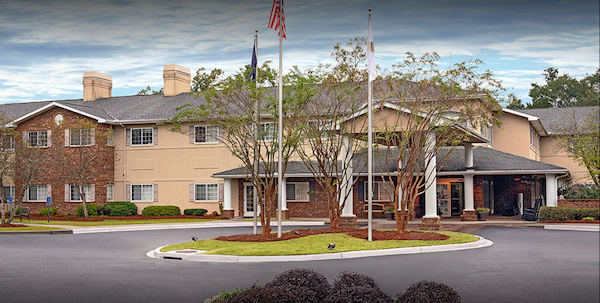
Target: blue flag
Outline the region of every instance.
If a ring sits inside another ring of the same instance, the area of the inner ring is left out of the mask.
[[[256,38],[254,44],[254,45],[252,53],[251,64],[251,68],[252,70],[250,74],[250,81],[252,82],[256,80],[257,59],[257,51]]]

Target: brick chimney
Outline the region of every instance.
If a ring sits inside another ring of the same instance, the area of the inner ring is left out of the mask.
[[[112,80],[111,76],[93,71],[89,71],[84,73],[83,80],[83,85],[84,89],[83,100],[86,101],[94,101],[103,98],[108,98],[112,96]]]
[[[186,93],[191,91],[191,74],[189,69],[184,67],[173,64],[169,65],[165,65],[163,70],[164,88],[164,96],[174,96],[182,93]]]

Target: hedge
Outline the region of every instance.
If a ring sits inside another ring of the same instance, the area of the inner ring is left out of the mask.
[[[90,216],[96,216],[100,215],[100,208],[102,207],[95,204],[86,203],[87,208],[89,217]],[[76,210],[76,215],[80,217],[84,217],[85,216],[84,214],[83,205],[79,205]]]
[[[47,207],[40,210],[39,215],[46,216],[48,215],[48,209]],[[56,215],[57,213],[57,209],[52,207],[50,209],[50,215]],[[19,215],[18,211],[15,215]]]
[[[540,209],[539,221],[557,221],[576,220],[580,220],[585,217],[592,217],[596,220],[600,220],[600,209],[588,208],[578,208],[556,207],[545,207],[545,206]]]
[[[179,207],[175,206],[147,206],[149,207],[145,207],[142,211],[142,215],[145,216],[151,217],[158,216],[169,216],[180,215],[181,211]]]
[[[193,216],[202,216],[208,212],[208,210],[199,208],[201,209],[185,209],[184,211],[184,215]]]
[[[110,216],[133,216],[137,215],[138,211],[137,207],[134,203],[128,202],[119,201],[117,202],[109,202],[105,204],[102,208],[102,214]]]

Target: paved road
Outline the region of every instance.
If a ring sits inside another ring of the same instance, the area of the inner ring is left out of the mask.
[[[323,273],[332,283],[338,273],[345,270],[369,275],[376,279],[384,291],[393,294],[401,292],[410,284],[425,279],[448,284],[460,293],[464,302],[598,302],[600,298],[599,236],[597,232],[555,231],[532,228],[513,228],[488,226],[473,232],[496,242],[492,247],[464,251],[381,257],[362,259],[289,263],[255,264],[224,264],[151,259],[144,254],[153,248],[170,243],[189,241],[190,237],[209,238],[219,235],[251,232],[251,228],[234,228],[127,232],[71,235],[0,235],[0,302],[199,302],[221,290],[267,283],[276,275],[288,269],[301,267],[313,269]]]

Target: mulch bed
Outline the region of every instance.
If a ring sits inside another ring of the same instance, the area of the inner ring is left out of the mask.
[[[227,218],[216,217],[211,215],[199,216],[175,215],[177,216],[164,216],[148,217],[140,215],[132,216],[117,216],[109,217],[111,216],[94,217],[90,217],[88,220],[83,217],[73,216],[54,216],[50,215],[50,220],[65,221],[93,221],[116,220],[136,220],[159,219],[209,219],[226,220]],[[48,216],[35,215],[31,215],[31,219],[47,220]]]
[[[10,223],[12,224],[0,224],[0,227],[27,227],[27,225],[20,224],[16,224]]]
[[[335,233],[345,233],[353,237],[361,239],[367,239],[368,235],[368,229],[352,229],[330,228],[325,228],[321,229],[298,229],[290,232],[282,233],[282,238],[277,238],[277,233],[271,233],[267,239],[261,234],[252,235],[254,234],[223,236],[215,238],[217,240],[224,241],[247,242],[265,242],[280,241],[304,237],[313,235]],[[448,240],[449,236],[436,233],[411,231],[401,235],[394,231],[387,231],[373,230],[373,240],[425,240],[429,241],[440,240]]]
[[[596,224],[600,224],[600,220],[568,220],[564,221],[552,220],[548,220],[544,221],[539,221],[539,223],[587,223]]]

